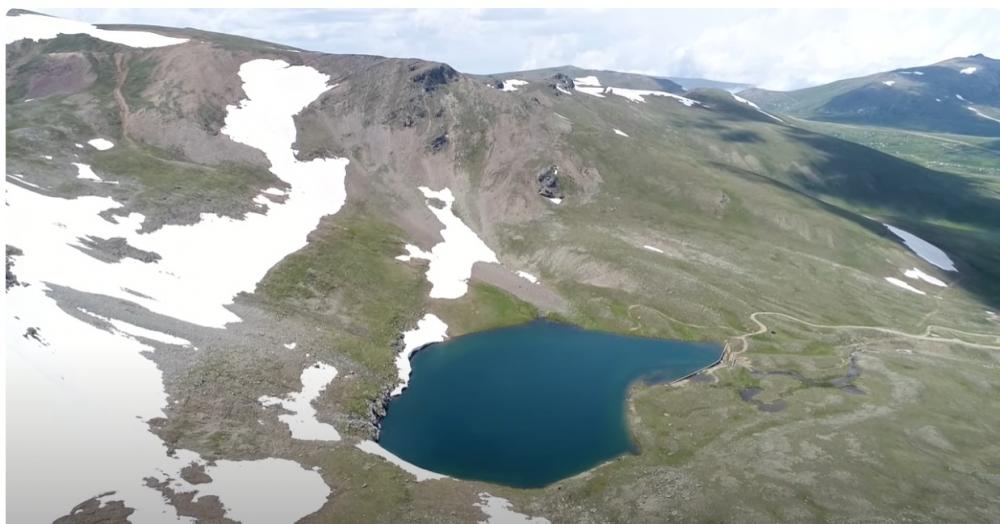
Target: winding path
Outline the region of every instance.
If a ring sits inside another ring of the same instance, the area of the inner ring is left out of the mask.
[[[983,344],[968,341],[957,338],[945,338],[938,336],[933,336],[932,330],[943,330],[978,337],[992,337],[1000,339],[997,334],[967,332],[943,326],[928,325],[922,334],[918,335],[884,327],[876,326],[850,325],[832,325],[818,324],[797,318],[787,314],[777,312],[760,311],[750,314],[750,320],[758,326],[756,330],[734,337],[741,342],[741,348],[737,351],[731,348],[730,343],[726,344],[724,356],[721,363],[726,363],[731,367],[735,364],[736,358],[747,350],[749,346],[748,338],[765,333],[769,327],[758,318],[762,315],[768,315],[778,317],[818,329],[843,330],[865,330],[888,334],[911,339],[958,344],[974,348],[1000,350],[1000,345]]]

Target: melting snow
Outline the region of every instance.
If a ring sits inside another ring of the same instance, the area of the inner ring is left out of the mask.
[[[733,93],[730,93],[733,98],[737,101],[747,105],[753,108],[759,112],[779,122],[784,122],[781,119],[762,110],[758,105],[751,101],[747,99],[741,97]]]
[[[110,324],[118,331],[132,337],[140,337],[168,344],[191,347],[192,345],[188,340],[160,332],[140,327],[120,320],[108,318],[89,311],[82,308],[78,308],[81,312]]]
[[[641,90],[612,87],[608,87],[605,92],[620,96],[635,102],[645,102],[644,96],[663,96],[671,98],[679,102],[688,107],[696,105],[701,105],[700,102],[678,95],[664,91],[652,90]]]
[[[977,67],[968,67],[961,69],[959,72],[964,75],[969,75],[973,74],[977,71]]]
[[[585,76],[585,77],[574,78],[574,85],[597,86],[601,86],[599,79],[595,76]]]
[[[643,245],[642,247],[647,250],[662,254],[664,253],[664,251],[653,246],[647,245]]]
[[[517,271],[516,274],[522,278],[534,284],[538,284],[538,278],[533,275],[524,271]]]
[[[929,263],[945,271],[957,271],[952,260],[948,256],[945,252],[933,245],[917,236],[888,224],[883,224],[894,234],[903,240],[906,246],[920,257]]]
[[[893,80],[888,80],[890,81],[882,81],[882,85],[883,84],[890,87],[895,86],[893,85],[897,82]]]
[[[141,353],[154,350],[132,337],[167,339],[164,335],[124,323],[115,324],[116,332],[106,331],[65,313],[50,295],[50,286],[56,285],[134,302],[152,311],[213,328],[241,320],[225,307],[239,291],[251,291],[262,276],[284,256],[302,247],[321,217],[338,212],[344,201],[345,159],[295,160],[290,147],[297,137],[293,117],[326,90],[328,77],[311,68],[272,60],[255,60],[242,64],[239,73],[248,99],[229,107],[223,132],[235,140],[262,150],[270,162],[272,172],[292,187],[285,203],[268,205],[267,214],[252,213],[240,221],[204,213],[194,226],[167,226],[151,234],[136,233],[144,218],[138,213],[106,220],[97,213],[121,206],[111,198],[87,196],[74,199],[51,198],[10,183],[6,186],[6,216],[20,225],[7,230],[6,242],[23,249],[14,262],[14,272],[30,286],[15,286],[6,293],[6,352],[8,364],[8,475],[8,520],[19,522],[52,521],[95,493],[112,490],[135,511],[131,518],[137,522],[177,522],[177,517],[158,492],[143,485],[142,479],[163,474],[177,478],[177,472],[198,456],[182,449],[169,457],[164,443],[149,431],[146,421],[162,416],[167,401],[159,369]],[[259,461],[219,462],[209,472],[216,481],[197,487],[202,494],[217,493],[233,519],[249,522],[294,521],[322,506],[330,492],[319,474],[286,460],[268,459]],[[131,259],[106,264],[74,248],[87,235],[105,238],[123,237],[135,248],[156,252],[163,258],[154,265]],[[37,328],[48,346],[22,336],[29,327]],[[281,504],[273,504],[273,492],[286,489]],[[73,446],[66,446],[67,435],[72,435]],[[150,298],[125,292],[126,287]]]
[[[430,252],[423,251],[415,245],[405,245],[409,254],[396,257],[397,260],[408,261],[415,258],[425,259],[430,261],[426,276],[432,287],[429,297],[450,299],[462,297],[467,291],[473,265],[477,262],[495,263],[499,261],[494,252],[465,224],[453,213],[454,196],[448,187],[436,192],[421,185],[420,190],[426,199],[435,199],[444,202],[444,208],[438,208],[428,203],[427,207],[445,227],[440,231],[443,241],[433,246]]]
[[[91,146],[101,151],[105,151],[114,147],[114,143],[108,140],[101,138],[96,138],[89,141],[88,142]]]
[[[616,128],[613,129],[613,130],[615,134],[625,137],[629,137],[629,135],[622,131]]]
[[[504,80],[503,83],[502,91],[509,92],[518,90],[517,87],[521,86],[528,85],[527,81],[516,79],[510,79],[508,80]]]
[[[102,179],[94,173],[92,169],[89,165],[80,163],[72,163],[77,168],[78,172],[77,178],[98,181],[102,181]]]
[[[188,39],[167,37],[155,33],[139,31],[124,31],[100,29],[88,23],[47,16],[30,14],[23,14],[16,16],[6,16],[5,31],[5,44],[10,44],[22,39],[30,39],[36,41],[55,38],[60,34],[87,34],[95,38],[132,47],[146,48],[167,46],[185,43]]]
[[[324,391],[328,385],[337,375],[336,368],[324,363],[318,363],[303,370],[300,379],[302,383],[302,389],[298,392],[293,392],[282,398],[263,396],[257,400],[265,407],[277,405],[292,413],[279,415],[279,419],[288,426],[294,439],[305,440],[339,441],[341,437],[332,425],[318,421],[316,417],[316,410],[311,404]]]
[[[939,279],[923,272],[917,268],[913,268],[904,272],[904,275],[909,278],[918,280],[922,280],[933,285],[941,287],[947,287],[946,283]]]
[[[291,343],[286,343],[282,345],[287,349],[292,350],[293,350],[297,347],[297,343],[295,342],[289,342]]]
[[[885,280],[894,285],[912,292],[921,295],[925,295],[926,293],[918,289],[913,287],[907,283],[903,281],[893,277],[885,277]]]
[[[987,115],[978,110],[978,109],[971,106],[966,107],[978,116],[992,121],[1000,123],[1000,119]]]
[[[428,480],[435,480],[448,478],[447,476],[427,470],[406,461],[396,455],[385,449],[376,442],[369,440],[365,440],[356,444],[357,448],[367,453],[381,457],[414,476],[416,481],[420,482]]]
[[[552,197],[544,197],[548,200],[554,203],[555,204],[562,204],[560,203],[564,200],[562,198]]]
[[[407,387],[412,369],[410,361],[412,354],[428,344],[443,341],[447,336],[447,326],[440,318],[428,312],[423,318],[418,321],[416,328],[403,333],[403,349],[397,355],[395,359],[399,381],[396,387],[391,391],[391,397],[399,394]]]
[[[216,460],[214,466],[206,466],[206,473],[213,478],[212,482],[193,486],[199,496],[215,495],[223,502],[227,511],[226,517],[244,524],[270,524],[282,522],[294,522],[319,509],[326,503],[330,490],[317,470],[308,470],[295,462],[283,459],[268,458],[263,460],[249,461]],[[275,493],[280,493],[280,499],[275,498]]]
[[[480,509],[487,517],[487,521],[481,521],[481,524],[549,524],[550,521],[541,517],[531,517],[517,512],[512,509],[512,504],[506,499],[494,496],[484,492],[479,494],[480,502],[473,504]]]
[[[83,149],[84,147],[82,144],[76,143],[75,146],[76,147],[80,149]]]
[[[967,100],[959,94],[955,94],[955,96],[958,100],[965,101]]]
[[[557,91],[558,91],[564,94],[572,96],[572,93],[561,86],[557,85],[556,87]]]

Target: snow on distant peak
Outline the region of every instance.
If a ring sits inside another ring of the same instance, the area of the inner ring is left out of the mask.
[[[584,77],[574,78],[574,84],[577,85],[600,87],[601,85],[599,79],[595,76],[586,76]]]
[[[734,93],[730,93],[735,100],[739,102],[747,105],[759,112],[779,122],[783,122],[783,120],[762,110],[758,105],[751,101],[747,99],[743,98],[739,96]]]
[[[637,102],[645,102],[644,96],[663,96],[674,99],[688,107],[696,105],[701,105],[700,102],[678,95],[664,91],[652,90],[638,90],[618,88],[608,88],[609,92],[616,95],[624,97]]]
[[[883,84],[890,87],[894,86],[895,83],[897,83],[893,80],[889,80],[887,81],[882,81],[882,85]]]
[[[518,91],[517,87],[521,86],[528,85],[527,81],[516,79],[509,79],[502,82],[503,86],[501,90],[507,92]]]
[[[83,22],[36,14],[23,14],[6,17],[5,32],[5,45],[24,39],[29,39],[35,41],[53,39],[62,34],[86,34],[98,39],[131,47],[144,48],[161,47],[186,43],[188,39],[168,37],[151,32],[139,31],[124,31],[100,29],[93,25]]]
[[[970,75],[974,74],[977,70],[979,68],[972,66],[961,69],[959,72],[964,75]]]
[[[968,106],[967,108],[978,116],[995,122],[1000,123],[1000,119],[987,115],[983,113],[976,108],[972,106]]]

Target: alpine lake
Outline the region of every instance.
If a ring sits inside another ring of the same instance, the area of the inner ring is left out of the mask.
[[[625,414],[628,389],[638,380],[654,383],[668,382],[688,376],[719,361],[723,349],[716,345],[635,337],[587,330],[539,319],[527,324],[466,335],[425,347],[413,355],[409,387],[391,401],[381,427],[379,442],[383,447],[412,464],[449,476],[522,488],[541,487],[589,469],[622,454],[637,451],[630,437]]]

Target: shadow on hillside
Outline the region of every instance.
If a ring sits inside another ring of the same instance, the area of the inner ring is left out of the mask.
[[[725,131],[720,134],[721,138],[727,141],[745,143],[756,143],[765,142],[761,135],[755,132],[747,130],[733,130],[731,131]]]
[[[949,173],[929,169],[857,144],[789,126],[783,132],[790,138],[820,153],[820,158],[810,163],[809,172],[789,172],[795,186],[812,195],[833,197],[872,211],[901,227],[943,249],[954,260],[959,271],[957,283],[992,307],[1000,307],[1000,200],[993,198],[972,179]]]

